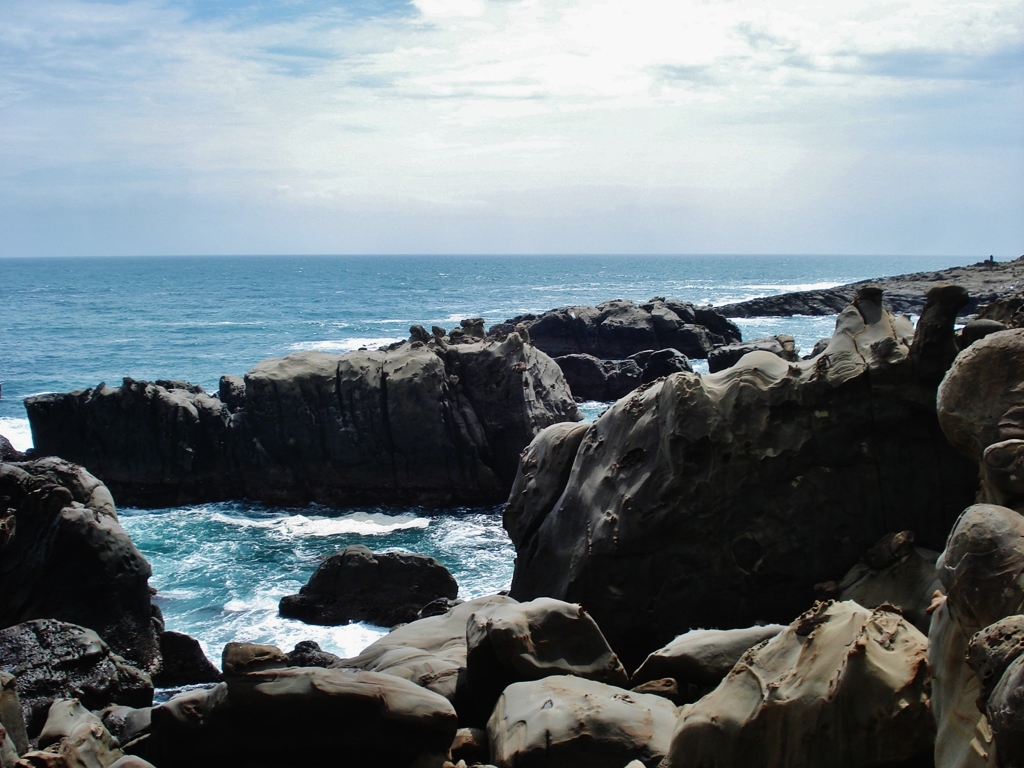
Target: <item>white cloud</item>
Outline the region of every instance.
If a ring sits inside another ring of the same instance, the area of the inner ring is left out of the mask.
[[[1023,43],[1017,0],[804,3],[793,0],[633,0],[416,0],[409,13],[362,19],[340,10],[241,25],[228,18],[197,20],[157,0],[120,3],[8,0],[0,11],[0,203],[36,209],[124,210],[144,199],[214,200],[256,220],[265,206],[356,215],[402,228],[404,212],[421,205],[534,222],[548,210],[567,220],[585,218],[596,199],[577,190],[598,189],[646,200],[652,210],[677,210],[690,219],[665,236],[661,249],[689,249],[735,250],[736,232],[756,202],[793,221],[824,216],[824,197],[863,207],[879,194],[880,178],[853,172],[904,152],[922,158],[905,177],[886,181],[909,193],[938,194],[923,166],[971,159],[1006,194],[1000,172],[1021,156],[1019,76],[1002,83],[995,69],[999,53]],[[344,237],[331,229],[317,250],[348,249]],[[1003,240],[1024,235],[1020,215],[1004,224]],[[421,234],[412,233],[405,250],[418,250]]]

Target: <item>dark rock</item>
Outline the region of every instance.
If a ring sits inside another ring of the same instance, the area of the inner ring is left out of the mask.
[[[38,451],[78,461],[104,480],[121,502],[145,507],[247,497],[275,504],[301,505],[313,501],[345,507],[362,502],[445,505],[493,503],[506,495],[514,477],[519,454],[541,427],[581,418],[560,370],[548,357],[513,334],[501,343],[475,341],[451,347],[398,344],[394,350],[330,355],[311,351],[262,362],[245,375],[244,407],[237,404],[243,392],[226,393],[226,403],[193,387],[166,387],[125,378],[123,385],[26,399]]]
[[[634,360],[603,360],[588,354],[572,354],[555,358],[565,377],[573,396],[581,400],[611,401],[621,398],[640,385],[643,373],[642,369]]]
[[[698,308],[683,302],[654,299],[639,306],[630,301],[616,300],[603,303],[595,307],[581,306],[564,307],[537,315],[522,315],[508,320],[501,326],[523,324],[529,333],[531,343],[553,357],[577,354],[590,354],[602,359],[624,359],[640,351],[673,348],[691,358],[706,358],[712,346],[739,341],[741,337],[738,328],[712,308]]]
[[[432,334],[429,334],[423,326],[418,324],[410,327],[410,341],[418,341],[425,344],[432,340]]]
[[[667,699],[677,706],[696,700],[699,696],[695,686],[687,686],[685,693],[681,693],[678,681],[674,678],[669,677],[650,680],[633,686],[631,690],[636,693],[657,695]]]
[[[288,666],[301,667],[318,667],[327,668],[342,661],[341,657],[322,650],[318,643],[311,641],[302,641],[297,643],[293,650],[287,654]]]
[[[26,460],[26,454],[15,449],[8,439],[0,434],[0,462],[18,462]]]
[[[94,631],[79,626],[53,620],[39,620],[24,623],[0,631],[0,670],[14,676],[29,737],[35,737],[43,727],[50,704],[56,699],[78,698],[87,709],[98,710],[115,703],[144,708],[152,704],[153,688],[150,677],[113,653]]]
[[[963,287],[956,285],[940,285],[930,288],[927,294],[925,307],[915,329],[914,342],[911,352],[911,361],[916,379],[926,385],[937,386],[959,352],[955,336],[952,331],[959,310],[969,303],[968,293]]]
[[[280,766],[322,765],[338,760],[350,765],[406,766],[432,755],[439,765],[457,733],[457,717],[450,703],[442,697],[405,680],[388,675],[342,669],[290,668],[236,676],[208,691],[185,693],[152,710],[152,729],[145,756],[160,767],[175,766],[273,765]]]
[[[82,468],[52,457],[25,463],[0,464],[0,517],[6,533],[0,539],[0,627],[9,627],[28,620],[52,618],[88,627],[101,635],[113,650],[144,670],[154,670],[159,662],[159,648],[148,581],[152,569],[119,524],[111,494],[102,483]]]
[[[967,663],[974,672],[981,686],[978,701],[979,710],[984,711],[992,693],[1012,662],[1024,653],[1024,615],[1017,614],[1001,619],[987,626],[972,637],[967,650]]]
[[[131,752],[147,737],[151,728],[151,719],[152,707],[138,708],[122,706],[111,706],[101,711],[99,715],[105,727],[118,741],[126,751]]]
[[[976,319],[967,322],[961,331],[957,334],[956,341],[958,349],[962,351],[975,342],[991,334],[1009,329],[1002,323],[992,320]]]
[[[219,386],[219,398],[232,414],[243,409],[245,405],[245,382],[243,378],[239,376],[224,375],[220,377]]]
[[[328,626],[364,621],[381,626],[390,626],[415,620],[421,607],[439,598],[455,599],[459,587],[446,568],[433,558],[421,555],[397,553],[374,553],[363,545],[352,545],[325,559],[297,595],[286,596],[280,600],[280,614],[285,617]]]
[[[640,380],[640,384],[650,383],[660,378],[681,372],[692,372],[692,367],[688,358],[679,351],[670,348],[658,350],[648,350],[637,353],[627,358],[641,367],[642,373]]]
[[[417,613],[416,619],[420,619],[435,616],[440,616],[445,614],[453,608],[465,602],[459,599],[439,598],[424,605]]]
[[[973,499],[977,486],[977,469],[957,455],[944,441],[935,412],[935,390],[916,379],[910,361],[912,329],[908,320],[888,315],[869,292],[840,315],[830,347],[814,360],[791,363],[767,352],[753,352],[727,371],[703,376],[681,373],[640,389],[614,405],[584,432],[574,458],[541,464],[536,458],[562,443],[543,432],[523,455],[523,466],[503,515],[518,556],[510,595],[523,601],[542,594],[585,605],[620,656],[632,665],[689,628],[749,626],[763,621],[788,622],[813,600],[814,584],[840,579],[881,536],[895,528],[914,530],[923,546],[939,549],[960,510]]]
[[[1024,765],[1024,657],[1018,656],[1008,667],[999,680],[987,701],[985,710],[992,732],[995,757],[995,764],[1001,766],[1017,766]]]
[[[641,666],[632,675],[631,682],[634,686],[669,677],[678,683],[679,695],[686,693],[687,700],[692,701],[709,692],[721,682],[741,657],[752,647],[772,638],[785,628],[780,625],[768,625],[741,629],[725,630],[693,630],[678,637],[666,646],[650,654]]]
[[[160,687],[170,687],[217,682],[222,679],[221,673],[206,656],[197,640],[185,634],[171,631],[163,631],[160,636],[160,648],[162,663],[160,670],[154,677],[154,684]]]
[[[262,644],[239,642],[230,642],[225,645],[222,654],[222,668],[224,676],[236,676],[288,667],[289,661],[286,655],[277,646]]]
[[[539,679],[552,675],[573,675],[625,688],[628,681],[627,673],[592,618],[579,606],[548,598],[539,598],[526,603],[497,606],[471,616],[466,626],[467,648],[467,684],[479,712],[489,712],[503,690],[514,682]]]
[[[997,322],[1008,328],[1024,328],[1024,294],[1018,292],[1013,295],[1001,297],[979,309],[977,319],[981,322]]]
[[[492,760],[496,765],[520,768],[543,768],[547,766],[586,766],[590,768],[620,768],[636,758],[645,765],[656,766],[668,750],[677,715],[676,707],[663,697],[631,692],[595,681],[569,676],[555,676],[536,681],[514,683],[504,690],[487,725]]]
[[[791,336],[779,336],[756,339],[751,341],[735,343],[717,347],[710,352],[708,358],[709,372],[714,373],[729,368],[737,362],[746,354],[753,351],[766,351],[776,355],[785,360],[794,361],[799,360]]]
[[[0,671],[0,725],[6,732],[14,748],[18,754],[24,753],[28,748],[29,744],[24,718],[14,676]]]
[[[97,716],[90,712],[76,699],[55,701],[49,711],[45,726],[39,738],[39,749],[23,755],[24,764],[31,766],[47,766],[73,768],[106,768],[124,755],[117,740],[109,733]]]
[[[814,768],[825,765],[845,768],[892,765],[931,756],[935,728],[929,710],[926,638],[896,613],[879,609],[872,612],[852,602],[818,604],[775,637],[749,650],[714,692],[682,710],[664,768],[709,764],[721,768],[759,768],[763,767]]]
[[[481,339],[485,337],[484,326],[484,318],[470,318],[461,320],[460,325],[466,335],[475,339]]]

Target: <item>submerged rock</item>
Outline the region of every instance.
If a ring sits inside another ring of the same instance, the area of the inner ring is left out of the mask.
[[[280,602],[280,615],[310,623],[330,626],[363,621],[387,627],[415,620],[420,610],[427,604],[439,598],[455,599],[459,587],[446,568],[433,558],[421,555],[398,553],[375,553],[363,545],[351,545],[323,560],[299,594],[284,596]]]
[[[259,363],[244,378],[244,399],[235,380],[222,386],[227,402],[181,382],[150,383],[125,379],[123,385],[27,398],[26,405],[38,452],[76,460],[105,481],[121,502],[148,507],[241,497],[294,506],[312,501],[344,506],[367,501],[438,505],[493,503],[507,493],[515,474],[519,454],[540,429],[560,421],[574,421],[581,418],[561,373],[552,360],[513,333],[502,342],[481,341],[448,346],[403,343],[393,349],[332,355],[309,351]]]
[[[908,321],[882,311],[879,291],[866,290],[838,319],[835,334],[826,349],[814,359],[793,364],[765,351],[751,352],[728,370],[712,375],[675,374],[616,403],[582,434],[561,428],[543,432],[526,451],[503,517],[518,554],[511,594],[520,601],[543,595],[584,604],[622,657],[632,665],[689,628],[747,626],[762,621],[788,622],[813,601],[814,584],[840,579],[878,538],[892,529],[913,529],[922,545],[939,549],[959,511],[974,498],[977,470],[945,443],[936,418],[933,387],[915,378],[921,358],[912,356],[913,329]],[[938,291],[931,300],[945,302],[947,295]],[[558,455],[559,461],[538,461],[544,455]],[[563,458],[578,440],[574,458]]]

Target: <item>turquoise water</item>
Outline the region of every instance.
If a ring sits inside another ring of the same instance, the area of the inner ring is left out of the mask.
[[[975,257],[689,256],[375,257],[205,257],[38,259],[0,259],[0,432],[22,449],[32,444],[21,400],[31,394],[118,383],[122,377],[185,379],[215,391],[221,374],[242,374],[261,359],[306,349],[340,352],[406,338],[410,324],[456,326],[463,317],[483,316],[489,325],[520,313],[621,298],[643,301],[658,296],[711,304],[973,262]],[[449,567],[460,584],[460,597],[474,597],[505,588],[511,580],[513,551],[500,524],[500,508],[445,510],[366,508],[357,510],[285,509],[237,503],[156,510],[120,509],[123,524],[154,567],[153,585],[169,628],[195,635],[215,659],[229,640],[272,642],[289,650],[297,640],[316,639],[327,651],[353,655],[384,630],[363,625],[335,628],[312,627],[276,616],[277,599],[301,587],[322,557],[350,543],[362,543],[374,549],[400,549],[432,555]],[[832,331],[834,318],[769,318],[738,321],[746,338],[789,332],[805,350]],[[594,402],[584,409],[592,418],[605,406]]]

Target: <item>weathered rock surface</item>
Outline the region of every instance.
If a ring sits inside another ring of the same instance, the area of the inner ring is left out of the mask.
[[[50,620],[37,620],[0,630],[0,671],[14,676],[28,734],[32,738],[42,729],[51,703],[58,698],[78,698],[87,709],[99,710],[115,702],[139,708],[152,704],[153,688],[150,677],[112,652],[94,631],[76,625]]]
[[[501,692],[514,682],[540,679],[552,675],[571,675],[624,688],[628,686],[628,675],[593,619],[580,606],[548,598],[539,598],[529,602],[497,606],[471,615],[466,626],[467,648],[467,683],[479,712],[489,713]]]
[[[985,711],[992,731],[995,764],[999,766],[1017,766],[1024,765],[1024,658],[1018,656],[1008,667],[999,680],[992,693],[988,698]]]
[[[5,731],[16,753],[20,754],[28,750],[28,737],[21,705],[13,675],[0,671],[0,725]]]
[[[755,351],[765,351],[776,355],[785,360],[792,362],[799,360],[793,337],[784,335],[762,338],[717,347],[710,352],[708,358],[709,373],[714,373],[727,369],[740,360],[745,354]]]
[[[299,594],[284,596],[280,602],[280,615],[310,623],[330,626],[363,621],[386,627],[415,620],[422,607],[439,598],[455,599],[458,592],[458,585],[447,569],[434,558],[421,555],[398,553],[375,553],[363,545],[351,545],[323,560]]]
[[[919,314],[923,310],[925,293],[936,284],[950,283],[962,286],[970,293],[971,300],[959,310],[961,315],[973,314],[986,305],[1014,294],[1024,279],[1024,256],[1009,262],[982,262],[972,265],[931,272],[914,273],[849,284],[829,289],[787,293],[716,307],[721,314],[727,317],[787,316],[798,315],[826,315],[841,312],[853,299],[860,288],[869,283],[877,285],[886,292],[886,308],[895,313]]]
[[[335,667],[384,673],[400,677],[442,695],[453,703],[463,721],[469,722],[482,719],[475,716],[466,683],[467,624],[475,614],[485,615],[493,609],[508,605],[513,605],[517,602],[505,596],[490,596],[465,602],[442,615],[421,619],[395,629],[363,650],[358,656],[338,662]]]
[[[680,372],[693,372],[688,357],[674,349],[641,351],[623,360],[603,360],[588,354],[574,354],[555,358],[555,362],[559,365],[575,398],[582,400],[611,401],[621,398],[640,385],[651,382],[658,378]]]
[[[154,618],[149,587],[150,566],[119,524],[112,497],[105,486],[82,468],[52,457],[24,463],[0,463],[0,624],[0,629],[35,619],[56,619],[92,628],[120,655],[149,672],[159,665],[158,625]]]
[[[709,692],[721,682],[741,657],[751,648],[779,634],[786,627],[776,624],[729,630],[692,630],[680,636],[664,647],[652,653],[632,675],[630,683],[634,686],[669,677],[677,682],[678,695],[692,701]]]
[[[123,756],[118,741],[107,731],[100,718],[85,708],[78,699],[62,699],[54,702],[49,709],[45,725],[38,739],[40,749],[25,755],[24,759],[28,764],[58,768],[107,768]]]
[[[717,689],[699,701],[683,708],[664,768],[701,765],[719,768],[815,768],[826,765],[836,768],[868,768],[929,756],[935,731],[928,705],[927,639],[897,613],[881,609],[870,611],[852,602],[817,604],[777,636],[747,652]]]
[[[983,709],[994,689],[1012,663],[1024,653],[1024,615],[1012,615],[999,620],[982,629],[971,638],[967,652],[967,663],[976,675],[980,685],[980,692],[978,700],[979,709]]]
[[[532,343],[552,357],[576,354],[589,354],[599,358],[620,360],[645,350],[675,349],[690,358],[704,359],[713,346],[740,341],[741,335],[737,327],[714,309],[677,301],[657,298],[640,305],[621,300],[608,301],[596,306],[573,306],[551,310],[540,315],[528,314],[515,317],[491,329],[491,333],[502,333],[518,325],[525,325]]]
[[[633,664],[692,627],[744,627],[763,621],[788,622],[813,601],[814,584],[840,579],[881,536],[892,530],[914,530],[923,546],[939,549],[960,510],[975,497],[977,471],[945,442],[936,419],[933,386],[918,382],[911,324],[882,311],[879,291],[864,290],[856,305],[843,311],[827,349],[814,359],[791,364],[768,352],[753,352],[725,372],[703,376],[676,374],[618,401],[585,431],[564,484],[566,461],[539,463],[541,454],[565,452],[578,432],[541,433],[525,454],[505,512],[505,524],[518,553],[511,595],[523,601],[542,594],[585,605],[622,658]],[[950,298],[939,290],[932,301]]]
[[[417,685],[391,675],[341,669],[289,668],[231,677],[211,690],[184,693],[153,709],[151,730],[145,757],[159,767],[246,765],[304,766],[329,764],[335,760],[350,765],[408,766],[427,755],[444,756],[457,730],[457,715],[448,700]]]
[[[677,708],[662,697],[631,692],[595,681],[567,676],[552,676],[536,681],[515,683],[504,690],[487,725],[492,761],[499,768],[540,768],[550,766],[575,766],[591,768],[620,768],[636,758],[646,765],[656,765],[667,752],[677,715]]]
[[[176,382],[150,383],[126,379],[121,386],[39,396],[25,400],[37,451],[77,461],[103,480],[122,503],[149,506],[245,497],[275,503],[302,504],[312,501],[344,506],[364,501],[439,504],[489,503],[501,498],[511,485],[520,452],[540,429],[556,422],[578,420],[580,416],[559,368],[546,356],[513,333],[503,341],[445,345],[403,344],[394,349],[331,355],[311,351],[262,362],[245,375],[244,408],[235,385],[228,387],[235,410],[197,387]]]
[[[26,460],[26,455],[22,452],[16,450],[9,440],[4,436],[0,434],[0,462],[14,462]]]
[[[846,574],[837,586],[840,599],[854,601],[870,610],[886,604],[898,609],[906,619],[923,632],[927,633],[930,623],[929,610],[934,592],[941,587],[936,567],[937,551],[914,547],[914,537],[911,531],[888,535],[868,551],[867,555]]]

